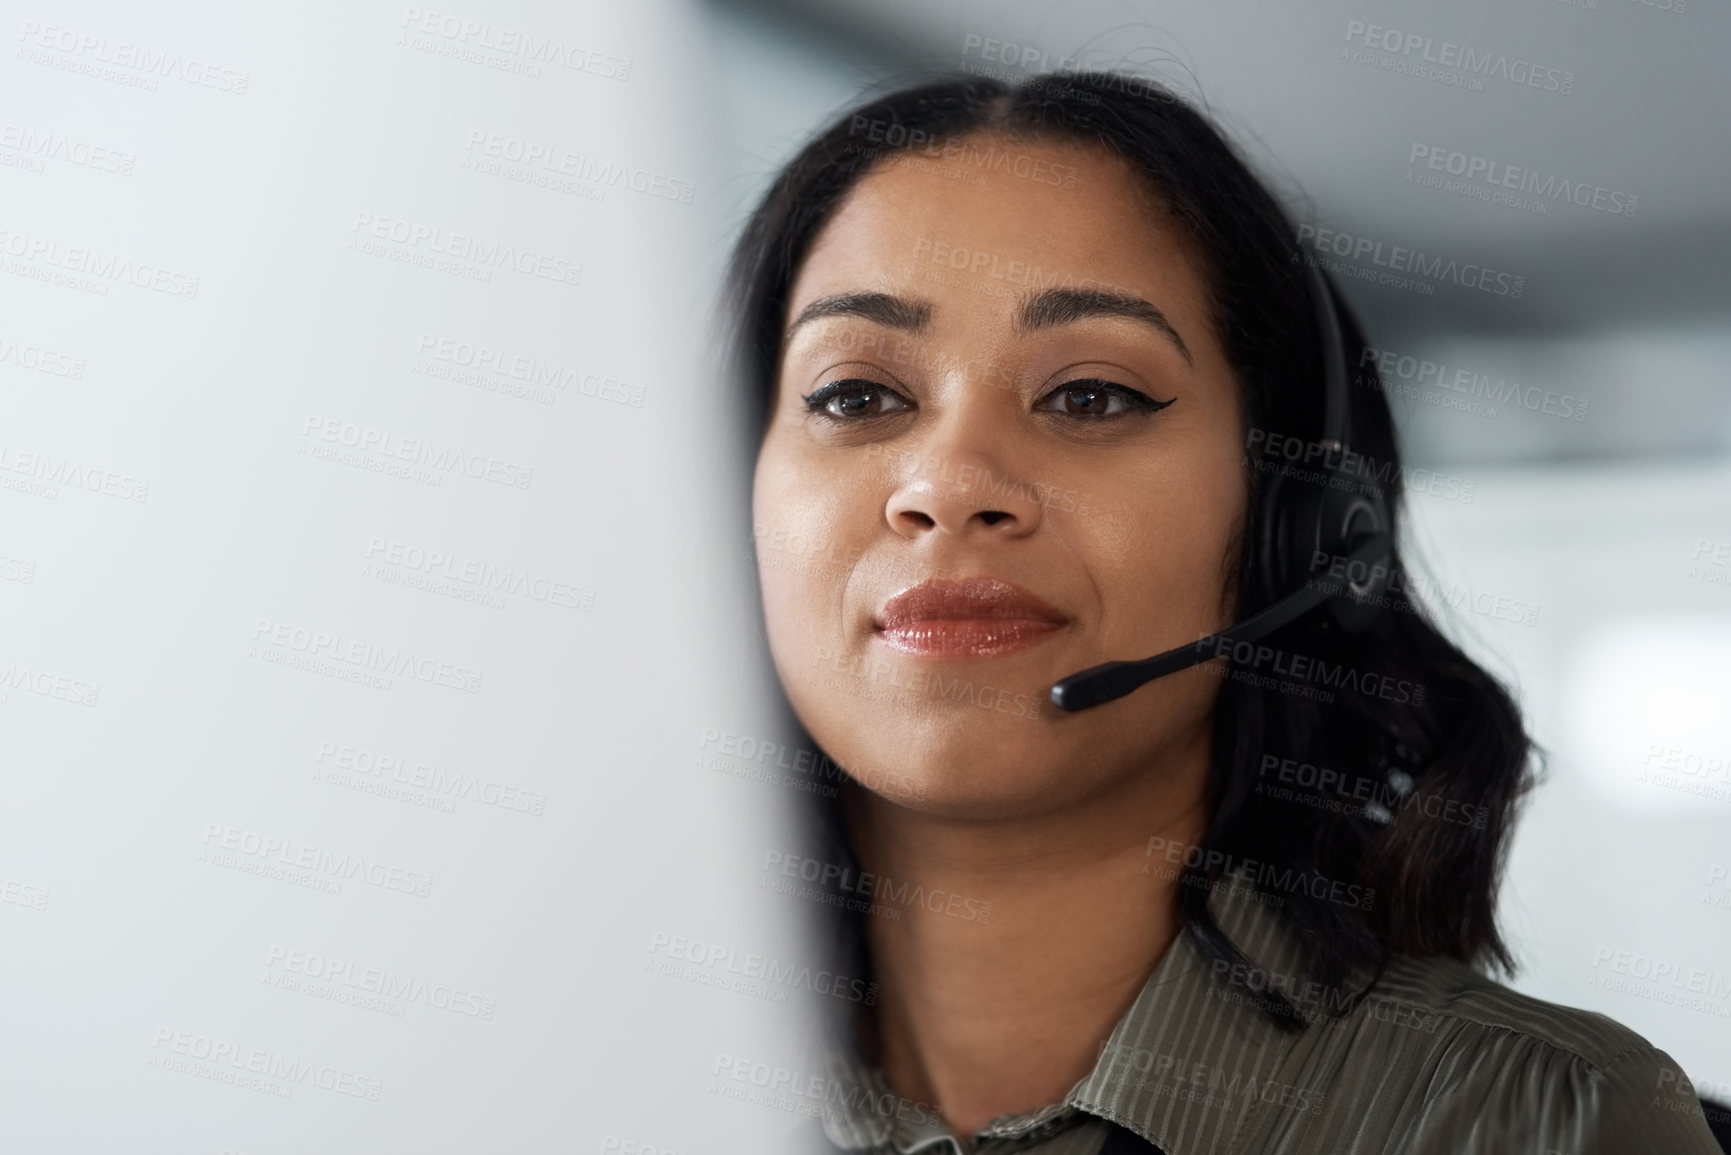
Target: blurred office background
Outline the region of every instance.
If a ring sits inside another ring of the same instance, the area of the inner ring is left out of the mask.
[[[1423,493],[1411,497],[1409,531],[1435,604],[1470,651],[1511,683],[1549,760],[1549,780],[1531,801],[1510,858],[1502,915],[1523,968],[1513,986],[1539,997],[1608,1013],[1671,1052],[1705,1092],[1731,1099],[1731,623],[1731,118],[1731,82],[1722,66],[1731,10],[1675,0],[1524,0],[1520,3],[1133,3],[1115,0],[713,0],[705,7],[707,63],[718,86],[713,151],[723,197],[742,213],[781,160],[821,123],[860,97],[917,78],[967,71],[1013,82],[1068,65],[1126,69],[1161,79],[1204,103],[1287,198],[1299,220],[1350,238],[1415,249],[1524,278],[1518,297],[1437,282],[1429,294],[1359,279],[1373,260],[1339,257],[1335,275],[1380,350],[1410,465],[1449,479],[1470,501]],[[1631,972],[1669,963],[1682,980],[1631,994]],[[1481,73],[1426,64],[1465,57],[1491,61]]]

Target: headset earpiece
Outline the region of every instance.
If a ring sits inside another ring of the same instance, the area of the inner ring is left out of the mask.
[[[1332,488],[1323,500],[1319,527],[1320,537],[1317,553],[1344,559],[1369,537],[1377,534],[1388,535],[1390,531],[1387,502],[1380,488],[1354,479],[1350,488]],[[1370,563],[1341,562],[1348,584],[1329,603],[1332,617],[1346,632],[1357,633],[1369,626],[1382,610],[1391,574],[1392,553]]]
[[[1304,260],[1304,275],[1323,349],[1325,412],[1321,467],[1311,471],[1324,476],[1321,482],[1293,477],[1278,468],[1263,489],[1262,575],[1274,597],[1287,595],[1315,579],[1344,577],[1347,583],[1341,593],[1328,600],[1332,619],[1350,633],[1366,628],[1381,610],[1390,576],[1391,554],[1373,563],[1349,562],[1347,557],[1371,536],[1389,534],[1392,522],[1382,486],[1349,468],[1350,403],[1346,370],[1345,339],[1326,280],[1308,259]]]

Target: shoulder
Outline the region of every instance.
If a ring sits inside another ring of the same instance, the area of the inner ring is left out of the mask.
[[[1357,1037],[1372,1029],[1391,1049],[1406,1052],[1400,1065],[1424,1078],[1425,1100],[1445,1114],[1475,1118],[1475,1127],[1502,1118],[1492,1131],[1544,1135],[1547,1149],[1591,1152],[1662,1150],[1717,1152],[1690,1081],[1673,1059],[1638,1033],[1604,1014],[1561,1005],[1521,994],[1457,961],[1440,958],[1402,958],[1392,963],[1342,1025]]]
[[[1516,1037],[1603,1070],[1627,1059],[1660,1054],[1643,1036],[1604,1014],[1541,1000],[1514,990],[1453,959],[1402,957],[1393,962],[1372,988],[1366,1000],[1405,1005],[1417,1013]]]

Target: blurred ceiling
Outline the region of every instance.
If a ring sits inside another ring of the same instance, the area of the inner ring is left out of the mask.
[[[859,57],[876,57],[885,76],[922,76],[966,67],[1018,79],[1072,62],[1149,73],[1202,98],[1268,173],[1288,172],[1291,190],[1309,195],[1324,221],[1348,233],[1505,267],[1527,277],[1527,291],[1518,302],[1483,293],[1440,294],[1425,305],[1451,314],[1452,324],[1489,329],[1568,329],[1641,320],[1727,319],[1731,310],[1731,6],[1700,0],[1462,0],[1450,3],[1160,3],[1030,0],[726,0],[808,29]],[[1554,177],[1543,211],[1412,184],[1431,154],[1411,163],[1414,146],[1486,160],[1537,189]],[[1479,90],[1393,71],[1468,53],[1483,67]],[[1597,208],[1570,203],[1557,192],[1564,180],[1602,193]],[[1507,80],[1535,71],[1537,84]]]

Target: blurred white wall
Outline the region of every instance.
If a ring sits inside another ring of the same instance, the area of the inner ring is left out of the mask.
[[[1530,799],[1514,838],[1501,905],[1503,924],[1523,970],[1512,985],[1539,998],[1600,1011],[1634,1028],[1678,1060],[1702,1093],[1724,1101],[1731,1084],[1731,701],[1731,462],[1683,459],[1507,469],[1461,468],[1476,481],[1472,503],[1415,497],[1410,535],[1454,637],[1515,690],[1531,731],[1546,752],[1548,780]]]
[[[33,1152],[726,1151],[769,1149],[802,1121],[782,1104],[739,1102],[738,1063],[791,1063],[815,991],[739,980],[751,957],[801,957],[787,902],[752,891],[787,793],[724,738],[769,734],[760,685],[740,674],[741,624],[724,611],[746,593],[741,527],[715,479],[733,469],[703,323],[714,285],[693,276],[727,226],[704,141],[704,52],[695,11],[676,0],[576,6],[529,2],[459,6],[321,4],[270,10],[196,3],[7,5],[0,96],[0,1063],[0,1150]]]

